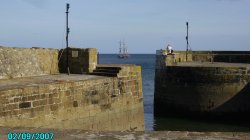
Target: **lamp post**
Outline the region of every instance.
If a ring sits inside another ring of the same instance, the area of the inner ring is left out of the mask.
[[[189,26],[188,22],[186,22],[187,30],[187,34],[186,39],[187,43],[186,50],[186,62],[188,58],[187,54],[188,52],[189,43],[188,38],[188,32]]]
[[[68,16],[70,5],[68,2],[66,5],[66,49],[67,61],[67,65],[66,63],[67,67],[66,65],[67,69],[68,75],[70,74],[69,63],[69,57],[68,59],[69,53],[68,38],[70,30],[70,28],[68,26]]]

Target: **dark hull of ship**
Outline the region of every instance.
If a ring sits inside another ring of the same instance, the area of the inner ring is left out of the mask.
[[[118,55],[118,58],[123,59],[129,58],[129,55]]]

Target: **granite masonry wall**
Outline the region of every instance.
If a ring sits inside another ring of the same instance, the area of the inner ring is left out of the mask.
[[[35,48],[22,48],[4,47],[0,46],[0,79],[5,79],[21,77],[35,76],[53,74],[57,74],[59,73],[58,68],[58,50],[56,49]]]
[[[189,56],[188,62],[186,62],[186,56],[184,52],[180,54],[182,52],[176,52],[178,55],[170,55],[158,54],[156,57],[155,86],[155,93],[154,100],[155,108],[154,110],[156,115],[167,114],[174,112],[189,114],[196,113],[211,113],[221,115],[226,114],[245,115],[250,113],[250,102],[249,104],[250,96],[250,68],[249,64],[241,64],[247,62],[247,58],[249,57],[248,52],[244,55],[244,53],[234,52],[220,53],[221,55],[211,62],[210,56],[214,54],[205,55],[208,52],[193,52],[198,55]],[[241,63],[228,63],[230,62],[243,62]],[[221,63],[222,60],[226,63]],[[165,109],[162,109],[163,105]]]
[[[250,51],[189,51],[188,50],[187,55],[185,51],[174,51],[175,61],[176,62],[184,62],[188,61],[189,62],[193,61],[200,62],[220,62],[237,63],[250,63]],[[166,54],[166,50],[157,50],[157,54]],[[187,61],[186,58],[186,54],[187,56]]]
[[[84,49],[80,48],[69,48],[68,51],[68,55],[69,69],[70,73],[79,74],[92,72],[96,67],[97,63],[97,49],[93,48],[88,48]],[[60,59],[59,64],[60,72],[63,73],[68,73],[67,66],[67,49],[63,49],[61,50],[60,51]]]
[[[0,47],[1,66],[0,71],[1,76],[0,83],[0,126],[15,127],[33,127],[46,128],[69,129],[96,130],[103,131],[107,130],[114,131],[144,131],[144,120],[143,99],[142,90],[141,67],[136,65],[112,65],[112,67],[119,67],[119,73],[114,77],[101,76],[82,74],[71,74],[73,73],[88,73],[95,69],[97,60],[96,49],[70,49],[70,75],[60,74],[58,72],[58,55],[60,59],[60,53],[55,49],[49,49],[33,48],[29,49],[21,48],[6,48]],[[65,59],[62,55],[63,64],[59,66],[65,66]],[[101,67],[108,67],[111,65],[104,65]]]
[[[30,48],[24,48],[6,47],[0,46],[0,79],[6,79],[35,76],[48,75],[56,74],[63,73],[67,73],[66,49],[59,50],[57,49],[40,48],[36,47]],[[94,48],[81,49],[79,48],[69,48],[69,64],[70,72],[74,74],[79,74],[92,72],[96,68],[97,62],[97,50]]]
[[[133,130],[137,131],[144,130],[143,97],[142,99],[140,68],[139,66],[135,67],[134,66],[129,68],[125,67],[125,69],[129,69],[132,71],[127,71],[131,75],[124,75],[120,78],[114,77],[104,77],[86,80],[70,81],[64,81],[60,80],[55,82],[49,83],[33,84],[33,86],[12,87],[11,89],[0,89],[0,126],[21,127],[36,127],[49,128],[70,129],[99,130],[107,130],[118,131]]]

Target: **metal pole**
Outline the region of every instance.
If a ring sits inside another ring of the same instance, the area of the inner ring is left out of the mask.
[[[99,56],[100,58],[99,54],[100,55],[98,51],[97,56],[97,64],[99,64]]]
[[[187,34],[186,39],[187,43],[186,50],[186,62],[188,58],[187,54],[188,52],[189,43],[188,38],[188,31],[189,27],[188,26],[188,22],[186,22],[187,30]]]
[[[70,74],[69,63],[69,57],[68,59],[69,53],[69,48],[68,41],[68,37],[70,30],[70,28],[68,26],[68,15],[70,6],[68,2],[66,5],[66,48],[67,62],[67,68],[68,76]]]

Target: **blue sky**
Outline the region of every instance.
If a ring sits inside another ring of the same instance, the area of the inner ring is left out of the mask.
[[[130,53],[155,53],[155,50],[163,48],[169,43],[173,46],[175,50],[185,50],[186,44],[185,35],[186,37],[186,21],[188,21],[190,26],[190,45],[193,50],[250,50],[250,0],[1,0],[0,9],[0,15],[1,19],[0,26],[0,45],[18,47],[30,47],[35,46],[49,48],[65,48],[65,7],[66,3],[70,3],[69,25],[71,30],[69,38],[69,44],[76,47],[85,48],[93,47],[98,49],[100,53],[117,53],[119,45],[119,40],[125,40]]]

